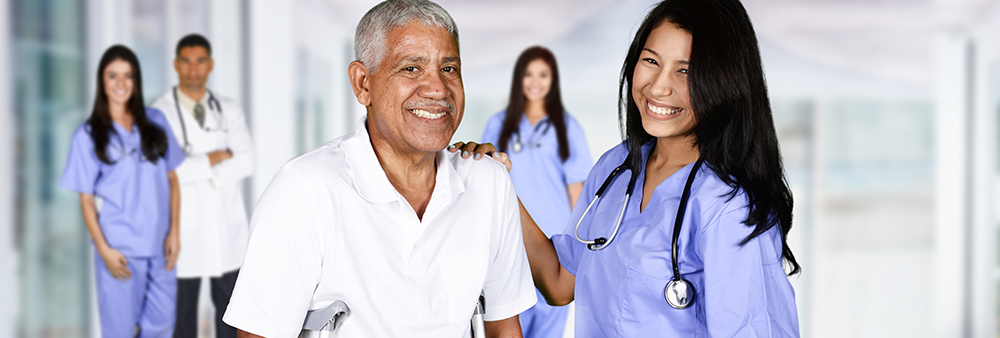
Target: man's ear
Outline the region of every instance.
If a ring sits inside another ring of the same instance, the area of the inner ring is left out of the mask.
[[[180,69],[181,61],[179,57],[175,57],[174,62],[173,60],[173,65],[176,73],[180,74]]]
[[[368,106],[371,105],[371,100],[368,81],[370,74],[364,64],[359,61],[352,61],[349,65],[348,72],[352,89],[359,103],[364,106]]]

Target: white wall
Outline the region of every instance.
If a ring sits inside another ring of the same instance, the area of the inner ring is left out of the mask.
[[[966,267],[968,230],[968,196],[969,131],[967,92],[968,47],[970,42],[967,36],[959,32],[941,33],[935,40],[935,105],[936,109],[935,130],[935,233],[934,276],[933,285],[937,286],[933,293],[934,337],[956,337],[966,335],[968,311],[968,271]]]
[[[16,146],[14,128],[14,113],[13,104],[11,100],[10,81],[0,81],[0,299],[6,300],[0,303],[0,338],[13,338],[15,334],[15,314],[18,307],[16,289],[17,275],[16,271],[17,257],[14,234],[15,176],[14,159]],[[5,51],[0,54],[0,79],[10,79],[11,53],[6,51],[14,50],[9,42],[11,36],[8,4],[4,3],[0,5],[0,50]]]
[[[295,101],[295,64],[294,1],[250,1],[249,5],[250,49],[249,61],[252,78],[249,102],[253,133],[257,149],[255,174],[252,185],[251,199],[255,201],[264,190],[281,165],[295,156],[295,136],[294,123]]]

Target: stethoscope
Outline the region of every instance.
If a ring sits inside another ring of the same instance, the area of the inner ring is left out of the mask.
[[[617,234],[637,179],[634,168],[630,165],[627,155],[626,160],[619,166],[612,171],[596,193],[594,198],[582,214],[576,226],[575,234],[578,241],[587,244],[587,248],[592,251],[602,250],[608,246]],[[624,201],[612,233],[609,238],[599,237],[591,241],[583,240],[579,234],[579,228],[582,221],[592,207],[617,175],[626,170],[630,171],[630,179],[626,191]],[[669,305],[676,309],[684,309],[690,306],[693,301],[695,290],[692,284],[680,275],[678,264],[678,240],[687,203],[690,196],[691,187],[697,172],[704,161],[699,158],[695,163],[689,174],[682,194],[675,221],[672,235],[671,250],[673,277],[666,285],[664,291],[664,297]]]
[[[186,130],[186,124],[182,115],[177,94],[178,89],[175,85],[172,92],[175,103],[175,109],[180,122],[184,141],[183,149],[186,154],[191,154],[193,147],[189,142]],[[218,126],[217,130],[227,134],[228,131],[223,125],[221,117],[222,112],[222,108],[218,100],[214,96],[210,90],[206,89],[206,92],[208,96],[208,109],[211,111],[216,111],[220,117],[216,119]],[[205,129],[209,132],[214,131],[210,128]]]
[[[535,125],[534,132],[531,137],[528,141],[529,145],[535,148],[541,147],[540,138],[544,137],[551,126],[551,120],[547,119]],[[513,152],[518,153],[522,150],[522,144],[519,130],[515,135],[516,138],[512,148]],[[543,129],[541,135],[537,136],[538,130],[544,123],[546,129]]]

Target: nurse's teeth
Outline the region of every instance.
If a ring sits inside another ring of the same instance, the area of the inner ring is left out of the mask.
[[[425,110],[418,109],[414,109],[410,111],[412,112],[419,117],[425,118],[428,119],[437,119],[442,117],[446,114],[445,112],[437,113],[432,113]]]
[[[684,109],[682,108],[669,108],[655,106],[651,104],[647,104],[648,108],[653,112],[660,115],[673,115],[678,113],[682,111]]]

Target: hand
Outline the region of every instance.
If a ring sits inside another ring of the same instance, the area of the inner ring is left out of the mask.
[[[166,270],[173,270],[178,258],[180,249],[180,244],[179,235],[175,231],[171,231],[167,236],[164,245],[164,252],[166,259]]]
[[[232,152],[227,149],[225,150],[219,150],[208,153],[207,155],[210,162],[210,166],[214,166],[219,163],[232,158]]]
[[[505,166],[508,172],[512,169],[512,164],[505,153],[497,151],[491,143],[479,144],[472,142],[467,143],[459,141],[451,145],[447,148],[452,154],[462,149],[462,158],[468,159],[472,155],[476,161],[482,158],[484,154],[489,155]]]
[[[108,270],[114,278],[123,281],[131,278],[131,272],[127,266],[127,260],[123,254],[119,251],[109,247],[109,248],[103,250],[99,250],[98,253],[103,260]]]

